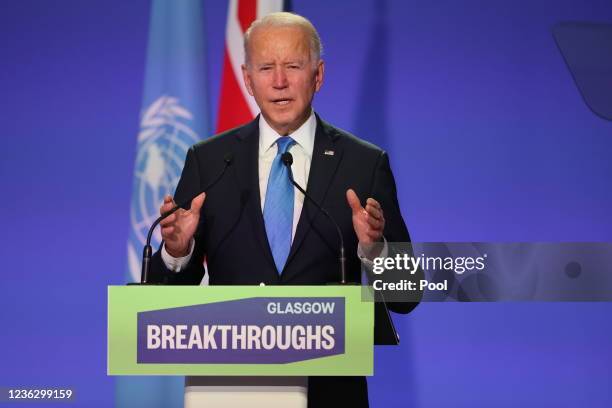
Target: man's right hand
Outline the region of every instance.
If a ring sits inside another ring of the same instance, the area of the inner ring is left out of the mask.
[[[191,240],[194,235],[198,225],[200,217],[200,211],[205,199],[205,193],[202,193],[193,199],[189,210],[179,209],[171,215],[160,222],[162,239],[165,241],[165,247],[168,254],[175,258],[179,258],[189,254]],[[163,204],[160,208],[160,214],[164,214],[176,206],[176,204],[170,195],[165,195]]]

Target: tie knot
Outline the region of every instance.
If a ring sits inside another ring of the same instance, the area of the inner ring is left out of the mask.
[[[286,136],[278,138],[276,142],[278,146],[278,150],[277,155],[281,155],[285,153],[286,153],[290,146],[292,146],[295,142],[292,138],[288,136]]]

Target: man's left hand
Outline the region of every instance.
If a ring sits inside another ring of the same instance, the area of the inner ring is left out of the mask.
[[[346,193],[346,197],[349,205],[352,211],[352,220],[354,229],[360,244],[370,244],[381,241],[385,225],[385,221],[382,208],[378,202],[372,198],[367,198],[365,209],[361,204],[359,198],[353,190],[349,189]]]

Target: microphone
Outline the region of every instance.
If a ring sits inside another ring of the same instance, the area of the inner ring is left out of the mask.
[[[341,229],[325,208],[324,208],[317,202],[298,184],[294,181],[291,169],[291,165],[293,164],[293,158],[290,152],[286,152],[281,155],[281,160],[289,170],[288,174],[291,182],[308,200],[316,206],[318,210],[324,214],[331,222],[335,227],[339,238],[340,246],[339,256],[340,272],[340,284],[342,285],[347,284],[346,277],[346,263],[344,241]]]
[[[150,266],[152,254],[151,240],[153,231],[160,222],[177,211],[177,210],[190,204],[195,197],[203,192],[206,192],[220,181],[227,169],[233,163],[233,154],[229,152],[223,156],[224,163],[224,167],[214,180],[210,183],[201,191],[189,199],[174,207],[157,218],[153,223],[148,232],[146,243],[143,249],[143,253],[141,275],[141,284],[147,284],[150,270]]]

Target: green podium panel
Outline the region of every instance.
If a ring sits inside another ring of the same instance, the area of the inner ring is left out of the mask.
[[[108,291],[108,375],[161,375],[262,376],[373,375],[373,302],[363,302],[360,286],[109,286]]]

